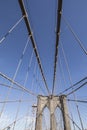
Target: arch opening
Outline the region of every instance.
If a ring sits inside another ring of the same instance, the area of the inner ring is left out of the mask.
[[[48,108],[49,107],[45,107],[43,110],[43,114],[42,123],[42,130],[50,130],[50,112]]]
[[[54,115],[55,113],[56,122],[56,126],[57,128],[55,129],[60,130],[64,130],[64,126],[62,114],[61,109],[58,107],[56,107],[55,111]]]

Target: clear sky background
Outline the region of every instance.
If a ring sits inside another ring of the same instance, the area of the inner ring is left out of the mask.
[[[25,5],[28,15],[32,30],[36,43],[40,57],[43,68],[44,73],[46,77],[47,83],[50,90],[52,90],[53,71],[54,67],[54,59],[55,49],[56,37],[57,5],[57,0],[24,0]],[[28,33],[24,22],[23,19],[20,24],[12,31],[0,45],[0,71],[5,74],[11,78],[13,78],[15,72],[22,53],[28,37]],[[70,72],[72,81],[72,83],[74,83],[87,76],[87,57],[82,50],[62,18],[61,21],[61,29],[60,40],[62,43],[67,59]],[[87,26],[86,28],[87,20],[87,0],[63,0],[63,15],[67,20],[72,27],[74,31],[79,38],[86,49],[87,49]],[[19,0],[0,0],[0,40],[9,30],[22,16],[18,1]],[[59,52],[57,70],[56,80],[55,87],[55,94],[57,94],[71,85],[70,84],[68,73],[62,52],[61,47],[59,41]],[[45,96],[47,93],[43,82],[41,76],[36,60],[35,55],[33,55],[31,66],[29,71],[29,75],[28,80],[26,84],[27,88],[38,94],[44,94],[38,86],[40,85],[45,92]],[[23,85],[31,55],[32,53],[32,46],[30,41],[30,45],[29,45],[23,58],[23,61],[16,77],[15,81]],[[9,95],[9,100],[13,100],[20,99],[21,93],[22,92],[17,92],[16,90],[12,90],[10,96]],[[76,93],[77,97],[81,97],[82,98],[87,97],[87,90],[86,86],[80,90]],[[10,112],[15,115],[16,111],[16,104],[11,105],[7,104],[4,111],[6,112],[6,110]],[[5,100],[8,89],[4,87],[2,88],[0,85],[0,98],[1,100]],[[23,109],[26,111],[28,105],[32,106],[32,100],[30,103],[21,104],[21,108],[23,107],[21,110],[19,115],[24,114]],[[36,100],[31,95],[25,94],[24,95],[23,99]],[[5,83],[10,85],[10,83],[0,77],[0,83]],[[34,79],[38,76],[39,82],[39,83]],[[64,80],[62,70],[64,72],[65,78],[65,83]],[[36,65],[36,69],[34,69],[35,67],[35,63]],[[15,117],[14,115],[13,120]],[[32,84],[33,81],[33,86]],[[12,110],[15,109],[14,111]],[[26,108],[25,105],[26,104]]]

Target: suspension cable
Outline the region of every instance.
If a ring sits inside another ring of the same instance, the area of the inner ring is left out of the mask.
[[[61,58],[59,56],[59,61],[61,69],[61,70],[63,74],[64,84],[65,82],[65,78],[62,68]],[[73,122],[73,126],[74,130],[75,130],[75,124]],[[73,121],[73,116],[71,112],[71,117]],[[61,92],[60,95],[62,94]]]
[[[22,18],[20,18],[14,26],[2,37],[0,41],[0,45],[7,37],[16,27],[23,19],[25,16],[26,15],[22,16]]]
[[[62,51],[66,65],[68,73],[71,86],[73,85],[72,82],[72,80],[70,72],[68,63],[64,50],[62,43],[61,41],[61,45]],[[84,130],[83,125],[83,124],[80,114],[79,108],[77,102],[75,102],[75,103],[77,110],[77,111],[79,118],[82,129],[83,130]],[[72,89],[73,93],[72,91],[74,99],[76,99],[76,96],[73,90],[73,86]]]
[[[73,115],[71,111],[72,110],[69,109],[71,115],[72,121],[73,119]],[[75,126],[74,122],[72,122],[73,124],[73,129],[75,130]],[[68,105],[70,109],[70,106],[69,102],[68,101]]]
[[[61,47],[60,45],[62,52],[65,62],[66,66],[69,77],[70,83],[72,86],[72,80],[70,72],[68,63],[65,53],[62,42],[60,42]]]
[[[76,102],[74,101],[81,103],[87,103],[87,100],[79,100],[67,99],[67,101],[73,101]]]
[[[44,94],[45,92],[45,91],[41,84],[40,79],[41,77],[39,71],[38,73],[38,68],[37,70],[36,78],[37,88],[38,86],[41,90],[44,95],[46,94]],[[42,80],[41,79],[41,81],[42,81]]]
[[[0,83],[0,86],[5,86],[3,87],[11,88],[17,90],[22,91],[24,90],[14,87],[11,86],[6,84]]]
[[[27,72],[25,78],[24,85],[22,85],[26,88],[27,87],[25,87],[27,82],[29,71],[29,69],[31,66],[32,61],[33,57],[33,50],[30,58]],[[19,112],[21,104],[21,102],[19,102],[17,109],[16,116],[15,117],[15,121],[13,125],[13,130],[15,129],[16,122]],[[20,100],[23,100],[24,92],[22,92],[20,98]]]
[[[34,84],[34,80],[36,72],[37,63],[35,62],[33,73],[33,76],[31,84],[31,91],[32,89]]]
[[[30,106],[28,106],[28,109],[26,113],[26,117],[30,116],[29,115]],[[37,63],[36,65],[36,61],[35,63],[33,75],[35,75],[36,67]],[[28,69],[26,78],[27,80],[29,69],[31,64],[30,62]],[[29,118],[26,118],[25,127],[25,129],[23,130],[25,130],[27,125],[28,119]],[[31,86],[32,86],[32,85],[31,84]]]
[[[63,118],[62,118],[62,113],[61,112],[59,113],[57,110],[55,114],[56,117],[60,117],[58,118],[58,121],[56,121],[57,126],[58,125],[58,128],[62,127],[62,124],[63,124]],[[61,126],[59,127],[59,126]],[[63,129],[63,128],[62,128]]]
[[[25,53],[28,45],[29,43],[30,37],[32,36],[29,36],[26,43],[21,56],[18,63],[17,67],[12,79],[14,81],[18,73],[20,67]],[[8,88],[10,89],[8,90],[7,95],[5,100],[8,100],[9,96],[11,92],[12,88]],[[1,116],[5,106],[5,104],[3,104],[2,109],[0,114],[0,118]],[[13,86],[13,83],[11,81],[11,86]]]
[[[6,129],[14,124],[15,120],[13,122],[8,125],[4,128],[1,130],[6,130]],[[16,120],[18,121],[23,119],[24,118],[26,117],[24,116],[23,116],[18,119]]]
[[[87,82],[84,83],[80,86],[74,90],[67,94],[67,96],[68,96],[72,94],[81,88],[87,84]]]
[[[23,86],[13,80],[4,74],[0,72],[0,76],[4,77],[6,79],[20,88],[32,95],[37,97],[37,95],[29,90],[27,89]]]
[[[18,64],[16,71],[14,75],[13,79],[14,81],[16,77],[21,64],[25,53],[28,45],[29,43],[30,37],[32,36],[30,36],[27,41],[23,51]]]
[[[60,55],[59,56],[59,62],[60,68],[62,75],[64,84],[66,84],[65,76],[63,70],[62,63]]]
[[[36,68],[37,66],[36,62],[35,64],[33,76],[32,83],[31,87],[33,87],[34,81],[37,82],[34,84],[38,83],[37,89],[39,87],[44,95],[44,90],[41,86],[39,82],[39,75],[37,74],[39,74],[37,70],[39,69]],[[36,71],[37,71],[37,72],[36,73]],[[36,91],[36,93],[37,93],[37,92]]]
[[[29,102],[31,100],[9,100],[7,101],[0,101],[0,103],[11,103],[24,102]]]
[[[86,77],[82,79],[69,87],[60,93],[59,95],[63,94],[69,90],[73,88],[71,87],[75,88],[73,87],[84,81],[87,79],[87,77]]]
[[[41,73],[44,83],[49,95],[50,95],[50,92],[47,84],[46,79],[44,75],[41,62],[39,54],[37,50],[37,47],[35,42],[34,37],[31,30],[30,23],[28,19],[27,13],[24,6],[23,0],[19,0],[19,4],[22,12],[23,17],[24,15],[27,17],[24,17],[25,25],[26,23],[27,30],[29,34],[30,35],[31,35],[30,39],[34,50],[37,61],[40,69]]]
[[[62,66],[62,64],[60,56],[59,57],[59,62],[61,71],[63,76],[64,84],[65,85],[66,84],[65,77]],[[72,120],[73,118],[73,116],[71,110],[70,112]],[[74,130],[75,130],[75,126],[73,122],[73,126]],[[59,94],[62,95],[62,93]]]
[[[75,122],[70,116],[65,113],[68,117],[75,125],[79,130],[83,130],[79,127],[79,124],[78,126],[76,122],[75,124]]]
[[[28,121],[29,114],[30,110],[30,105],[28,105],[28,108],[26,114],[26,118],[27,116],[24,128],[24,130],[26,130],[27,125]],[[33,107],[33,106],[32,105],[32,107]]]
[[[79,38],[74,31],[69,23],[65,18],[63,14],[62,13],[62,17],[64,21],[73,35],[80,46],[83,52],[87,55],[87,51],[85,47],[84,48],[83,44]]]
[[[61,13],[60,13],[62,10],[62,0],[59,0],[58,4],[57,17],[57,24],[56,37],[56,42],[55,51],[54,64],[54,68],[53,81],[52,94],[53,96],[55,84],[56,74],[57,65],[58,53],[58,47],[59,43],[60,31],[61,17]]]

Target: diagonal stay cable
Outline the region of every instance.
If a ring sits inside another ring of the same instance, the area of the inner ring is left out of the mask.
[[[14,81],[18,73],[20,67],[23,60],[24,55],[28,46],[29,42],[30,38],[29,40],[30,37],[29,36],[25,45],[21,56],[19,61],[15,72],[12,79]],[[10,94],[13,86],[13,83],[11,81],[11,86],[8,90],[5,100],[8,100]],[[1,117],[4,110],[6,104],[4,103],[2,107],[1,114],[0,112],[0,117]]]
[[[68,96],[72,94],[81,88],[87,84],[87,82],[84,83],[77,88],[72,91],[66,95]]]
[[[72,124],[73,122],[75,126],[80,130],[82,130],[79,126],[69,115],[69,113],[68,115],[65,111],[65,115],[72,121]],[[62,109],[63,111],[63,108]]]
[[[71,101],[76,102],[74,101],[81,103],[87,103],[87,100],[80,100],[76,99],[78,100],[71,99],[67,99],[67,101]]]
[[[64,21],[73,35],[81,48],[86,55],[87,55],[87,51],[85,47],[84,48],[83,44],[79,38],[76,34],[71,26],[65,18],[63,14],[62,13],[62,17]]]
[[[4,86],[5,87],[15,89],[13,90],[23,91],[23,90],[19,88],[13,87],[11,85],[3,84],[5,83],[0,83],[0,86]]]
[[[20,18],[12,28],[0,39],[0,45],[6,38],[16,27],[23,19],[25,16],[22,16],[22,18]]]
[[[75,118],[72,117],[74,117],[71,110],[70,103],[68,102],[69,111],[71,116],[72,120]],[[77,130],[75,128],[75,125],[72,121],[73,126],[73,130]]]
[[[30,39],[34,50],[37,61],[42,75],[43,80],[45,84],[45,86],[48,92],[49,95],[50,93],[46,80],[46,79],[44,75],[41,62],[38,51],[37,52],[37,47],[35,42],[34,37],[31,30],[30,23],[28,19],[26,10],[24,6],[23,0],[19,0],[19,3],[22,13],[23,16],[25,16],[27,17],[24,17],[25,25],[26,23],[27,30],[29,34],[29,37],[31,35]]]
[[[56,75],[57,62],[58,54],[58,47],[59,43],[60,31],[61,15],[62,7],[62,0],[59,0],[58,4],[58,8],[57,12],[58,10],[57,19],[57,24],[56,37],[56,42],[55,51],[54,64],[54,68],[53,81],[52,94],[53,96],[55,83]]]
[[[82,79],[69,87],[60,93],[59,95],[63,94],[77,85],[82,82],[86,80],[87,78],[87,77],[86,77]]]
[[[13,122],[8,125],[4,128],[1,130],[6,130],[7,128],[12,126],[14,124],[15,120]],[[22,116],[18,119],[16,120],[19,121],[25,118],[25,116]]]
[[[74,85],[72,83],[72,79],[71,74],[69,68],[68,60],[67,60],[64,50],[62,43],[61,41],[61,47],[64,58],[66,64],[67,70],[68,73],[71,86]],[[82,130],[84,130],[82,120],[80,115],[79,108],[77,102],[75,102],[75,103],[77,110],[79,118],[81,124]],[[72,88],[74,99],[76,99],[76,96],[73,90],[73,86]]]
[[[13,125],[13,130],[15,129],[16,121],[18,117],[19,112],[20,110],[21,102],[19,102],[15,116],[15,121]],[[26,85],[28,78],[29,69],[28,69],[26,74],[23,86],[26,88]],[[32,52],[29,62],[28,68],[32,67],[31,66],[31,65],[33,58],[33,49]],[[20,98],[20,100],[23,100],[24,92],[22,91]]]
[[[73,122],[78,129],[81,130],[81,129],[77,123],[68,115],[65,113],[69,119]]]
[[[28,105],[28,108],[26,114],[26,118],[27,116],[25,123],[24,130],[26,130],[27,126],[28,119],[30,110],[30,105]]]
[[[14,84],[25,91],[34,96],[38,96],[37,95],[26,88],[13,80],[1,72],[0,71],[0,76],[1,76],[8,80],[13,84]]]
[[[0,101],[0,105],[2,103],[11,103],[24,102],[30,102],[30,100],[10,100],[6,101]]]

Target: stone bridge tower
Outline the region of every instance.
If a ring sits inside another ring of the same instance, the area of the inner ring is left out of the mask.
[[[46,106],[49,110],[50,112],[50,130],[57,130],[56,122],[55,113],[56,108],[59,107],[62,113],[64,125],[64,130],[71,130],[69,117],[68,116],[68,110],[66,101],[66,97],[65,95],[57,96],[45,96],[39,95],[38,98],[37,110],[36,119],[36,123],[35,130],[42,130],[42,120],[43,114],[42,114],[44,109],[45,109]]]

